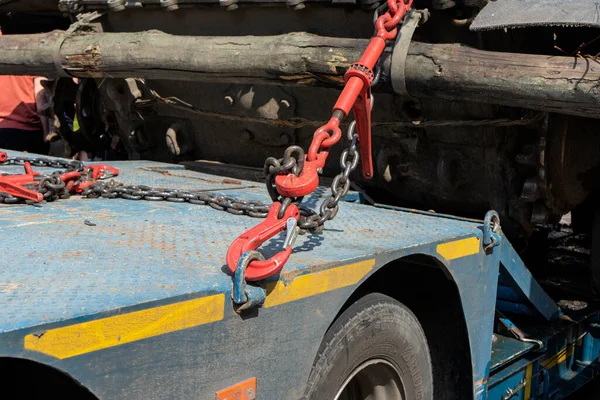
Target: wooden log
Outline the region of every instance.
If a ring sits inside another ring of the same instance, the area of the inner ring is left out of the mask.
[[[600,118],[600,92],[598,86],[600,82],[600,64],[596,61],[574,57],[520,54],[484,51],[454,44],[427,44],[414,42],[410,48],[406,63],[407,87],[410,93],[417,96],[433,96],[449,100],[461,100],[527,108],[539,110],[595,118]]]
[[[214,37],[175,36],[156,31],[133,33],[105,33],[79,32],[69,35],[59,31],[34,35],[7,35],[0,37],[0,74],[58,76],[56,64],[75,77],[113,78],[136,77],[151,79],[181,80],[213,82],[342,86],[344,72],[353,61],[358,60],[369,40],[323,37],[302,33],[292,33],[278,36]],[[600,114],[600,96],[597,86],[600,76],[600,66],[594,61],[570,57],[556,57],[483,51],[454,44],[432,44],[412,42],[406,62],[406,80],[408,91],[414,96],[462,100],[527,108],[597,118]],[[391,58],[388,52],[383,58],[383,87],[391,91],[391,86],[384,83],[389,80]]]

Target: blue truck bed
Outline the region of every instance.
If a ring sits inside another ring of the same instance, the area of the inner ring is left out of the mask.
[[[411,268],[439,268],[454,285],[458,294],[468,345],[467,356],[475,399],[495,399],[505,395],[507,388],[517,392],[510,398],[535,398],[544,365],[557,369],[570,359],[565,356],[555,363],[551,357],[566,351],[565,321],[558,321],[561,312],[536,282],[506,239],[496,247],[482,248],[483,222],[414,211],[369,206],[353,202],[342,202],[336,219],[327,223],[323,235],[300,235],[291,257],[280,274],[256,285],[266,292],[265,304],[248,315],[236,314],[231,299],[232,279],[224,259],[231,241],[261,220],[232,214],[203,205],[124,199],[89,199],[74,197],[37,206],[0,204],[0,260],[0,357],[27,359],[64,372],[100,398],[162,399],[167,398],[213,399],[218,391],[248,378],[257,378],[257,399],[300,399],[324,334],[353,293],[379,273],[409,260]],[[115,180],[127,184],[221,193],[247,200],[270,202],[263,184],[186,170],[185,166],[143,161],[110,162],[121,171]],[[546,349],[505,336],[493,336],[497,308],[531,313]],[[589,334],[584,360],[586,372],[597,368],[589,358],[598,353],[598,343]],[[328,193],[328,188],[320,188],[303,203],[315,210]],[[283,237],[276,237],[259,249],[267,256],[281,250]],[[567,324],[585,325],[598,319],[593,309]],[[20,173],[23,167],[0,165],[1,173]],[[560,371],[556,379],[572,374],[572,370]],[[500,299],[499,278],[501,287],[508,299]],[[578,356],[572,347],[568,357]],[[10,157],[25,155],[8,151]],[[590,378],[580,376],[581,385]],[[43,173],[49,169],[33,168]]]
[[[118,199],[84,199],[75,195],[70,200],[61,200],[38,207],[19,205],[0,205],[0,229],[3,234],[0,256],[5,266],[0,276],[0,333],[84,316],[195,293],[231,293],[231,278],[225,269],[225,255],[229,245],[238,235],[258,223],[260,219],[234,215],[201,205]],[[330,264],[374,256],[387,251],[434,243],[449,237],[471,236],[478,233],[477,223],[451,220],[440,226],[436,217],[379,209],[351,203],[342,203],[337,218],[326,225],[325,235],[307,235],[299,237],[291,257],[282,273],[284,279]],[[181,166],[142,161],[110,162],[121,171],[118,181],[128,184],[218,192],[248,200],[270,201],[263,184],[244,181],[234,184],[221,183],[224,178],[187,170]],[[272,252],[281,251],[281,237],[266,248]],[[0,167],[0,171],[13,173],[21,171],[22,167]],[[321,200],[314,195],[305,202],[313,205]],[[86,219],[96,226],[85,225]],[[161,170],[178,176],[167,176]]]

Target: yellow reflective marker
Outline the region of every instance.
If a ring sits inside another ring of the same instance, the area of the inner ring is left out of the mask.
[[[437,245],[436,252],[448,261],[476,254],[480,251],[480,240],[476,237],[472,237],[468,238],[444,243]]]
[[[525,376],[526,383],[524,395],[524,400],[529,400],[531,396],[531,387],[532,381],[531,383],[532,377],[532,365],[531,363],[527,365],[526,372],[526,378]]]
[[[375,265],[375,259],[371,259],[315,273],[304,275],[297,277],[291,282],[286,285],[283,281],[272,282],[267,285],[267,296],[264,305],[265,308],[271,307],[323,293],[358,283]]]
[[[224,316],[225,299],[223,294],[210,296],[123,314],[55,329],[51,329],[40,335],[29,334],[24,339],[24,348],[62,359],[72,357],[124,344],[221,320]]]
[[[572,356],[573,352],[573,346],[568,346],[567,348],[563,349],[553,356],[541,362],[540,363],[541,367],[545,369],[549,370],[553,368],[559,364],[565,362],[568,358]]]

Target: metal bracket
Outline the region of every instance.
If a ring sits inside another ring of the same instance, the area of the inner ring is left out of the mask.
[[[233,279],[232,298],[234,304],[234,308],[237,313],[253,308],[262,306],[266,298],[266,293],[264,289],[252,286],[247,286],[246,283],[245,273],[248,265],[255,260],[263,261],[264,257],[260,252],[252,250],[243,253],[239,260]]]
[[[400,30],[395,44],[393,50],[391,58],[391,67],[390,76],[393,89],[398,95],[410,96],[407,90],[406,85],[405,73],[407,56],[414,32],[422,17],[425,22],[428,17],[428,10],[418,11],[410,10],[406,17],[403,25]]]
[[[483,229],[483,242],[484,250],[488,250],[490,248],[495,247],[501,244],[502,234],[499,215],[496,211],[491,210],[486,213],[484,220]]]

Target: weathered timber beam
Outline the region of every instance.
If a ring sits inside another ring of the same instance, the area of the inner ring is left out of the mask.
[[[594,118],[599,118],[600,104],[600,62],[574,57],[520,54],[484,51],[453,44],[429,44],[413,42],[406,63],[406,79],[408,91],[415,96],[432,96],[449,100],[460,100],[526,108]]]
[[[64,32],[55,32],[33,35],[7,35],[0,37],[0,74],[58,76],[57,65],[74,77],[138,77],[152,79],[182,80],[214,82],[314,85],[322,84],[340,86],[343,81],[343,74],[352,61],[358,60],[369,40],[323,37],[302,33],[292,33],[278,36],[214,37],[175,36],[156,31],[133,33],[77,33],[65,36]],[[453,44],[431,44],[412,42],[406,62],[406,85],[412,96],[435,97],[451,100],[461,100],[527,108],[596,118],[600,117],[600,94],[597,87],[600,77],[600,66],[595,61],[568,57],[557,57],[484,51]],[[383,62],[383,82],[389,81],[391,57],[386,53]],[[383,84],[388,91],[392,86]]]
[[[156,31],[136,33],[77,33],[66,37],[58,49],[58,44],[65,32],[55,31],[50,33],[30,35],[0,36],[0,74],[58,76],[54,56],[59,60],[63,70],[75,77],[136,77],[152,79],[187,80],[214,82],[244,82],[314,84],[320,76],[338,86],[343,83],[342,75],[352,61],[359,58],[368,41],[364,40],[330,38],[301,33],[293,33],[279,36],[213,37],[175,36]]]

